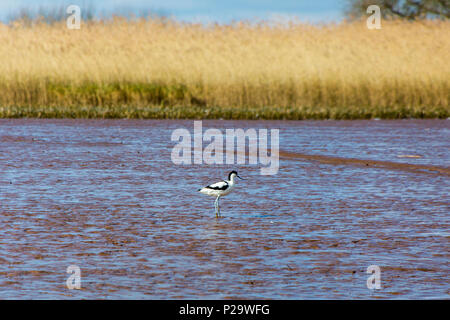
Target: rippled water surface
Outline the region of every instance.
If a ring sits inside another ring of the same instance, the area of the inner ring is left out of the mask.
[[[95,120],[21,120],[0,120],[0,299],[102,299],[106,298],[157,299],[179,298],[198,299],[246,298],[283,299],[340,299],[349,298],[420,299],[449,298],[450,182],[450,120],[352,121],[283,122],[279,121],[203,121],[203,129],[250,128],[280,129],[280,167],[277,175],[261,176],[259,165],[174,165],[171,160],[173,130],[184,127],[193,133],[193,121]],[[197,188],[225,178],[230,169],[237,169],[244,178],[232,193],[221,200],[222,219],[215,219],[214,199],[198,193]],[[68,265],[78,265],[81,270],[81,290],[69,290],[66,286]],[[369,265],[379,265],[381,272],[381,290],[369,290],[366,284]]]

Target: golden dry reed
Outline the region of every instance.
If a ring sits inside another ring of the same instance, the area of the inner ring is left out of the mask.
[[[83,23],[80,30],[69,30],[64,22],[53,24],[37,23],[30,27],[17,22],[8,25],[0,24],[0,117],[22,117],[191,118],[263,119],[334,119],[432,117],[446,118],[450,116],[450,21],[423,21],[417,22],[383,21],[382,30],[368,30],[364,21],[326,25],[251,23],[206,26],[153,19],[132,21],[116,18],[109,21]]]

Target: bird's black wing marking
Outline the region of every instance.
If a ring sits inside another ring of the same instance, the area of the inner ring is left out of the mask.
[[[227,189],[229,186],[227,182],[226,181],[222,181],[210,185],[204,188],[206,188],[214,190],[219,190],[223,191]]]

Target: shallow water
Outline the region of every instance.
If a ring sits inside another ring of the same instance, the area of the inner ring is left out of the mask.
[[[280,128],[280,167],[277,176],[261,176],[258,165],[174,165],[171,160],[173,130],[184,127],[193,133],[193,121],[127,120],[18,120],[0,120],[0,299],[101,299],[105,298],[158,299],[176,298],[187,299],[258,298],[271,299],[372,299],[430,299],[450,297],[449,271],[450,209],[450,120],[351,121],[203,121],[203,129],[212,128]],[[198,188],[226,177],[231,168],[248,180],[239,181],[235,191],[221,200],[222,219],[215,219],[214,199],[197,193]],[[81,270],[81,290],[69,290],[66,286],[68,265],[77,265]],[[378,265],[381,270],[381,289],[369,290],[366,286],[368,265]]]

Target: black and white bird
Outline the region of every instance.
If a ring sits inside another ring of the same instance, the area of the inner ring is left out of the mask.
[[[240,179],[245,180],[240,177],[236,171],[231,171],[228,176],[228,180],[221,181],[207,186],[198,190],[200,192],[204,194],[216,197],[215,204],[216,213],[216,217],[219,217],[220,215],[219,199],[224,196],[228,194],[232,191],[235,186],[236,182],[236,176]]]

